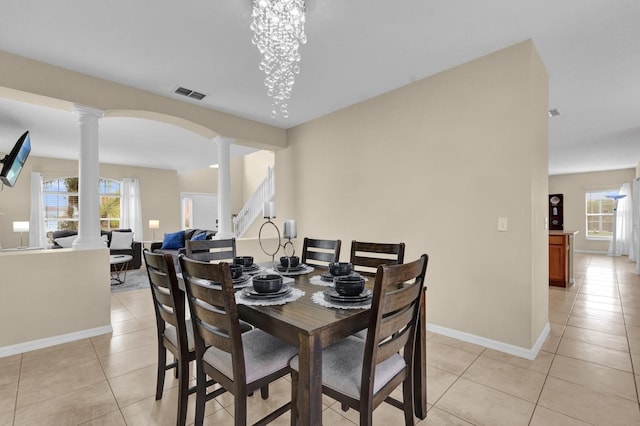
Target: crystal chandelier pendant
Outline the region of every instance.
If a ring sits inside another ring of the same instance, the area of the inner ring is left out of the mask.
[[[253,0],[252,22],[250,27],[253,32],[252,42],[258,49],[262,58],[258,68],[265,73],[265,84],[268,96],[272,98],[272,117],[274,118],[280,115],[284,118],[288,118],[288,104],[295,81],[295,74],[300,73],[300,55],[298,51],[299,46],[306,43],[306,37],[304,32],[305,16],[305,9],[304,0]]]

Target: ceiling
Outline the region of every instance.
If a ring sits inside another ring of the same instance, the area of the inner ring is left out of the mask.
[[[297,77],[289,107],[290,117],[272,119],[270,102],[258,67],[259,54],[250,41],[251,0],[218,1],[118,0],[91,2],[80,0],[0,0],[0,46],[1,50],[283,128],[289,128],[519,42],[532,38],[549,73],[549,109],[558,108],[562,114],[549,120],[549,173],[557,174],[636,167],[640,160],[640,2],[636,0],[482,0],[307,0],[306,32],[309,42],[301,47],[301,72]],[[100,157],[102,162],[174,169],[183,172],[217,162],[214,142],[174,126],[141,119],[107,118],[100,121]],[[77,159],[78,127],[76,117],[69,113],[0,99],[0,151],[8,151],[24,129],[31,129],[33,155]],[[208,95],[203,101],[194,101],[172,93],[179,85]],[[197,147],[184,159],[175,151],[176,141]],[[235,146],[232,155],[244,155],[252,149]]]

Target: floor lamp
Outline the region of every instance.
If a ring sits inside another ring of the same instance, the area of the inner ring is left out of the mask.
[[[626,196],[627,194],[611,193],[609,194],[605,194],[606,197],[612,199],[614,203],[613,211],[612,238],[612,249],[611,256],[620,256],[617,253],[617,211],[618,201]]]

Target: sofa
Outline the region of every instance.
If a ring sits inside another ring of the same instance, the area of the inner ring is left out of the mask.
[[[187,230],[164,234],[164,238],[162,242],[155,242],[151,244],[150,251],[154,253],[171,254],[173,258],[175,268],[177,272],[181,271],[178,258],[179,254],[186,253],[186,241],[194,239],[211,239],[216,235],[216,231],[199,229],[185,229]]]
[[[130,247],[125,247],[128,243],[129,236],[124,234],[133,232],[129,229],[118,229],[111,231],[101,231],[101,236],[110,250],[110,255],[132,255],[132,260],[128,262],[127,269],[139,269],[142,264],[142,243],[137,241],[131,241]],[[52,233],[52,244],[50,248],[55,249],[71,247],[73,242],[77,236],[77,231],[73,230],[59,230]],[[117,232],[122,233],[114,238],[112,234]],[[112,247],[112,242],[118,246]]]

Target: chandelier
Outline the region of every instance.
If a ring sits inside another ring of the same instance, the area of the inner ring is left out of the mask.
[[[304,0],[253,0],[252,22],[250,27],[253,32],[252,42],[258,49],[262,57],[259,68],[267,76],[264,80],[268,96],[273,99],[271,115],[274,119],[279,114],[284,118],[288,118],[288,103],[295,80],[294,75],[300,72],[299,62],[301,57],[298,51],[299,46],[306,43],[306,37],[304,32],[305,14]]]

